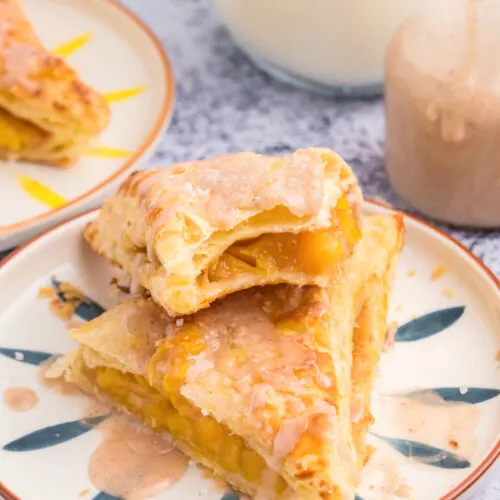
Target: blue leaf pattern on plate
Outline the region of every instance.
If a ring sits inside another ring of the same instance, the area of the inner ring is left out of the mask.
[[[75,438],[89,431],[109,417],[109,415],[103,415],[86,419],[82,419],[58,424],[40,429],[8,443],[3,446],[3,450],[15,452],[23,452],[41,449],[57,445]]]
[[[107,493],[103,492],[99,492],[96,496],[93,497],[93,500],[122,500],[121,498],[113,496]]]
[[[386,442],[397,451],[407,457],[415,460],[421,463],[432,466],[447,469],[462,469],[470,467],[471,463],[466,459],[448,451],[418,442],[405,439],[393,438],[372,434],[374,436]]]
[[[104,308],[87,296],[85,296],[86,302],[80,302],[75,309],[75,314],[85,321],[91,321],[105,312]],[[57,294],[60,300],[65,301],[64,295],[59,291],[61,282],[55,278],[52,278],[52,286],[57,290]]]
[[[83,420],[76,420],[40,429],[4,445],[3,450],[18,452],[30,451],[53,446],[73,439],[87,432],[110,416],[104,415]],[[402,455],[427,465],[448,469],[463,469],[471,466],[469,461],[453,453],[426,444],[405,439],[387,437],[374,434],[372,435],[386,442]],[[454,307],[431,312],[401,325],[396,332],[396,342],[410,342],[420,340],[436,334],[451,326],[463,315],[465,307]],[[392,395],[396,397],[419,397],[431,394],[437,394],[446,401],[476,404],[492,399],[500,394],[500,389],[471,387],[463,395],[458,387],[440,387],[413,391],[405,394]],[[29,364],[38,365],[52,357],[55,354],[36,351],[0,348],[0,354],[15,360]],[[74,311],[84,321],[89,321],[104,313],[105,309],[86,295],[87,302],[81,302]],[[122,500],[102,491],[94,496],[93,500]],[[223,494],[221,500],[239,500],[240,496],[234,492]],[[59,290],[61,282],[53,277],[52,284],[58,291],[58,297],[64,301],[64,296]],[[355,500],[363,500],[360,496],[356,495]]]
[[[5,356],[16,361],[37,366],[54,356],[54,354],[45,352],[28,350],[18,349],[0,348],[0,354]]]
[[[454,324],[463,314],[465,310],[465,306],[461,306],[437,310],[412,320],[400,326],[397,330],[395,337],[396,342],[411,342],[423,339],[437,334]]]
[[[407,397],[424,397],[428,395],[436,394],[446,401],[453,402],[458,402],[472,404],[479,404],[500,395],[500,389],[469,387],[465,390],[458,387],[439,387],[441,388],[436,388],[412,391],[398,396]],[[429,400],[429,404],[432,404],[432,400]]]

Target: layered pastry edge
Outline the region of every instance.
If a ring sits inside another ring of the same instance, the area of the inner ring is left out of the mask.
[[[354,486],[355,454],[350,436],[349,407],[344,395],[348,389],[348,368],[340,369],[341,365],[349,362],[350,346],[337,350],[321,344],[328,341],[321,292],[305,290],[297,297],[291,288],[281,284],[276,291],[305,301],[276,322],[277,327],[261,309],[259,291],[240,292],[224,299],[219,310],[215,304],[192,323],[184,323],[171,335],[157,343],[140,373],[127,367],[133,365],[139,339],[136,331],[108,331],[109,321],[116,326],[126,316],[139,318],[147,324],[157,321],[161,312],[156,305],[144,299],[123,304],[71,335],[83,345],[70,363],[67,378],[92,394],[111,398],[116,408],[135,414],[155,429],[168,431],[184,450],[239,489],[247,482],[253,489],[243,491],[255,495],[269,467],[280,476],[272,491],[279,497],[287,491],[287,485],[302,498],[320,498],[319,491],[327,498],[342,498],[341,490]],[[109,344],[113,335],[115,343],[127,337],[135,344],[135,351],[127,349],[117,356],[123,346]],[[281,299],[268,289],[264,300],[277,300],[276,311],[282,310]],[[254,318],[254,323],[227,318],[233,313]],[[320,335],[307,335],[302,329],[316,324]],[[156,406],[151,401],[150,391],[161,398]],[[336,343],[349,342],[347,334],[342,341],[339,334]],[[221,342],[215,350],[205,344]],[[236,483],[233,474],[243,479]],[[253,349],[257,341],[262,349]],[[171,318],[163,318],[170,326]],[[292,324],[300,329],[294,332]]]
[[[302,491],[295,489],[295,493],[299,492],[302,498],[348,498],[354,486],[356,471],[366,460],[368,452],[364,444],[367,429],[371,422],[369,395],[378,363],[383,340],[371,346],[362,341],[373,338],[382,339],[385,334],[388,293],[397,256],[402,244],[402,223],[400,217],[382,217],[371,219],[378,222],[375,229],[369,222],[367,230],[372,232],[374,245],[362,247],[358,253],[360,265],[365,266],[378,259],[380,265],[370,270],[365,267],[346,274],[342,280],[341,286],[336,287],[339,304],[351,304],[351,332],[350,340],[344,338],[341,348],[348,361],[334,363],[331,368],[342,371],[335,375],[343,379],[343,415],[348,414],[351,419],[352,398],[357,395],[363,398],[364,406],[361,412],[361,417],[353,422],[353,437],[356,448],[358,465],[353,465],[345,476],[344,485],[320,497],[317,484]],[[90,365],[109,365],[118,372],[126,371],[130,360],[125,363],[110,363],[111,357],[103,356],[93,349],[81,348],[77,357],[73,355],[67,377],[87,392],[103,397],[101,392],[88,376],[79,377],[71,367],[84,366],[83,360],[85,356]],[[250,494],[256,494],[254,482],[246,480],[237,473],[229,473],[185,445],[181,443],[180,448],[195,459],[211,469],[241,491]],[[363,294],[348,293],[346,286],[347,281],[356,282],[355,288],[364,289]],[[364,312],[369,315],[367,322],[361,322],[356,332],[354,328],[355,320]],[[369,363],[370,369],[354,371],[357,356],[359,363]],[[335,338],[335,330],[324,333],[331,338],[329,342],[338,342],[340,338]],[[285,488],[290,478],[285,478],[281,492],[284,496],[292,493]],[[304,332],[303,326],[291,334],[307,334],[307,326]],[[347,356],[354,351],[354,358],[352,367]],[[115,402],[113,407],[121,411],[125,410],[123,406]],[[349,387],[351,383],[358,388],[351,395]],[[78,333],[72,333],[76,341],[83,340]],[[284,335],[292,333],[294,328],[285,328]],[[305,322],[309,315],[307,311],[301,310]],[[169,319],[169,324],[177,324],[178,320]],[[330,344],[330,349],[338,349],[339,345]],[[297,289],[294,293],[304,293],[305,289]],[[248,291],[239,294],[251,294],[260,292]],[[369,325],[370,332],[363,328],[363,324]],[[134,369],[149,372],[137,365]],[[278,287],[265,288],[297,288],[284,286]],[[293,302],[290,295],[286,302]],[[150,305],[163,314],[154,304]],[[230,296],[221,302],[232,300]],[[318,301],[313,309],[317,312]],[[330,326],[335,325],[335,316]],[[87,354],[83,353],[82,349],[87,349]],[[350,435],[350,431],[346,428],[345,432]],[[109,403],[109,397],[103,396]],[[252,443],[255,449],[260,447]],[[352,376],[352,381],[345,380]],[[312,290],[316,287],[305,287]],[[206,314],[212,314],[207,309]],[[344,418],[344,425],[348,425]]]
[[[196,162],[174,165],[164,169],[135,173],[122,184],[116,195],[105,203],[97,219],[86,226],[85,237],[93,249],[134,277],[172,315],[189,314],[209,305],[213,300],[238,290],[267,284],[290,283],[297,285],[315,284],[324,286],[332,280],[341,262],[350,256],[361,235],[359,210],[362,199],[356,179],[349,167],[331,150],[314,148],[298,151],[287,157],[277,158],[245,153]]]

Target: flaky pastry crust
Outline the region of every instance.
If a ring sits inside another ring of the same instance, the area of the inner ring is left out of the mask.
[[[216,302],[209,308],[181,319],[171,318],[152,301],[142,298],[125,302],[70,334],[81,346],[70,357],[66,377],[91,394],[114,402],[115,408],[138,414],[152,426],[158,428],[158,419],[149,420],[142,410],[148,407],[146,402],[140,403],[140,394],[126,400],[139,406],[133,409],[113,398],[114,387],[100,370],[111,369],[115,374],[126,373],[138,376],[170,401],[174,408],[182,413],[188,404],[190,418],[199,423],[207,421],[202,427],[218,434],[221,443],[228,435],[241,437],[246,448],[255,452],[277,473],[287,488],[281,492],[285,496],[293,493],[303,499],[353,499],[358,467],[358,455],[365,456],[364,443],[353,438],[351,426],[351,400],[359,391],[352,391],[352,382],[364,384],[362,373],[351,379],[353,366],[353,333],[357,316],[369,306],[374,283],[384,280],[401,246],[401,219],[396,216],[364,217],[364,235],[355,252],[332,287],[305,286],[301,288],[289,285],[270,286],[239,292]],[[243,476],[244,469],[228,472],[206,453],[200,451],[195,438],[175,435],[182,449],[242,491],[253,496],[258,493],[262,476],[251,482]],[[387,300],[388,287],[385,281],[380,290],[382,300]],[[373,334],[364,331],[357,334],[363,338]],[[379,309],[374,313],[382,320]],[[355,357],[361,351],[354,349]]]
[[[167,168],[134,173],[122,185],[114,197],[106,201],[97,219],[86,226],[85,237],[93,249],[137,279],[171,315],[189,314],[208,306],[212,301],[235,291],[261,285],[282,283],[326,285],[331,281],[339,264],[350,255],[360,236],[358,212],[361,196],[356,179],[348,166],[332,150],[315,148],[298,151],[287,157],[267,157],[251,153],[242,153],[202,161],[173,165]],[[323,231],[319,237],[327,240],[324,256],[314,256],[318,244],[309,241],[317,231]],[[267,238],[261,256],[249,255],[244,245],[261,244],[263,236]],[[325,269],[297,265],[297,254],[305,261],[315,258],[317,264],[325,263]],[[272,240],[272,235],[285,235],[285,240]],[[266,260],[265,269],[260,268],[259,260]],[[293,235],[300,235],[294,242]]]

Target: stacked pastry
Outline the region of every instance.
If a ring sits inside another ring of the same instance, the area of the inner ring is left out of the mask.
[[[333,151],[309,148],[280,159],[245,153],[133,174],[104,205],[98,217],[86,227],[85,236],[93,249],[126,272],[148,292],[130,299],[72,333],[80,347],[68,357],[67,378],[117,410],[135,415],[151,428],[170,432],[181,450],[244,493],[261,498],[352,499],[360,468],[369,454],[364,441],[370,420],[370,393],[385,335],[388,297],[396,260],[402,244],[402,222],[399,216],[360,216],[361,194],[352,171]]]

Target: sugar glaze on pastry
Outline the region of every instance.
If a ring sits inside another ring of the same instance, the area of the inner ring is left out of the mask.
[[[298,151],[286,157],[268,157],[252,153],[242,153],[201,161],[172,165],[166,168],[134,173],[121,186],[115,196],[106,201],[97,220],[90,223],[84,234],[93,249],[136,278],[171,315],[189,314],[230,293],[255,286],[281,283],[326,285],[333,277],[342,261],[349,257],[361,236],[359,214],[359,208],[362,198],[356,179],[348,165],[332,150],[315,148]]]
[[[150,299],[138,298],[124,302],[70,334],[80,347],[68,356],[66,377],[88,393],[109,404],[118,411],[132,414],[154,429],[171,433],[180,449],[243,492],[258,498],[291,498],[325,500],[352,499],[359,469],[366,456],[364,439],[370,415],[368,399],[361,411],[362,418],[352,428],[352,398],[364,398],[365,392],[371,390],[371,374],[379,359],[363,346],[363,341],[385,330],[385,308],[377,306],[387,302],[390,285],[389,276],[401,247],[402,225],[399,216],[365,217],[363,238],[331,287],[281,285],[258,287],[238,292],[217,301],[208,308],[180,319],[171,317]],[[361,313],[371,319],[355,324]],[[368,369],[352,371],[354,365]]]

